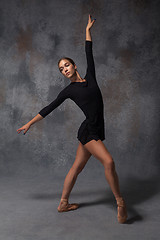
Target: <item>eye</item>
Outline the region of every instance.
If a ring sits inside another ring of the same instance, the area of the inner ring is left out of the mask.
[[[68,64],[65,64],[66,68],[67,67],[71,64],[66,63]],[[61,73],[63,69],[61,67],[60,71]]]

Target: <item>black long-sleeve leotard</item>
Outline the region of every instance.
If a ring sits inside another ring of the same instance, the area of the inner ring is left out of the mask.
[[[87,69],[86,74],[84,78],[87,81],[83,82],[72,82],[63,89],[58,95],[56,99],[47,106],[42,109],[39,113],[42,117],[45,117],[62,103],[65,99],[69,98],[75,102],[80,108],[83,112],[86,117],[87,118],[83,121],[78,130],[77,137],[78,139],[83,145],[90,141],[94,139],[97,141],[98,139],[105,140],[104,112],[104,108],[102,96],[101,92],[96,79],[95,68],[94,60],[92,50],[92,41],[86,40],[85,43],[85,50],[87,62]]]

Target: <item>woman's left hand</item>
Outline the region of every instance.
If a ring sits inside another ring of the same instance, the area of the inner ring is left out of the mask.
[[[91,15],[89,13],[88,25],[87,23],[86,29],[88,29],[89,30],[93,25],[96,20],[95,19],[91,21]]]

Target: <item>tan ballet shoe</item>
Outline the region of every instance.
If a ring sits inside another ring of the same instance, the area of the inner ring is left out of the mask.
[[[118,207],[117,205],[117,211],[118,209],[119,211],[119,207],[123,207],[125,210],[125,214],[126,215],[122,216],[118,213],[120,212],[118,211],[117,218],[119,223],[123,223],[126,222],[128,216],[127,213],[126,205],[124,199],[121,197],[117,197],[119,198],[116,198],[117,203]]]
[[[76,210],[79,206],[80,205],[76,203],[70,204],[68,203],[68,199],[61,199],[61,202],[66,202],[66,204],[62,207],[61,208],[59,207],[57,208],[58,212],[66,212],[72,210]]]

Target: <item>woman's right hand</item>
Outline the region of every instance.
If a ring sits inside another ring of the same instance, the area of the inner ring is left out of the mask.
[[[20,128],[18,129],[17,130],[18,134],[23,130],[24,130],[24,134],[23,132],[24,135],[29,129],[31,125],[27,123],[28,124],[26,124]]]

